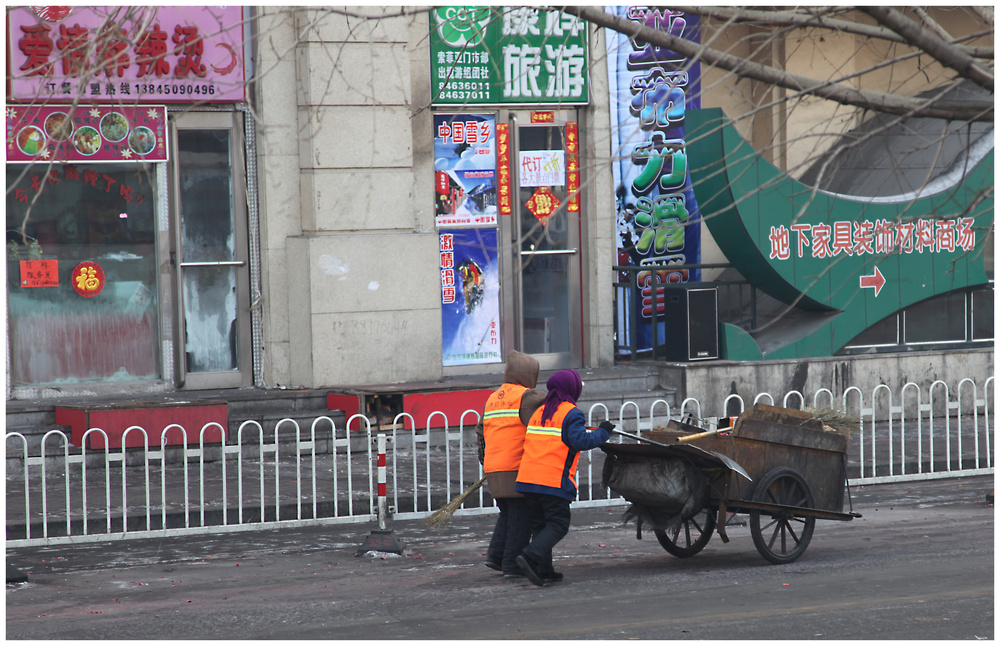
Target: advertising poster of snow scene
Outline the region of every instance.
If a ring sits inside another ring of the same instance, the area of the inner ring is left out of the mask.
[[[496,148],[495,117],[491,115],[439,115],[435,117],[435,218],[437,227],[495,226],[497,222]]]
[[[497,229],[439,230],[439,251],[441,272],[443,365],[447,366],[501,362],[499,276]]]

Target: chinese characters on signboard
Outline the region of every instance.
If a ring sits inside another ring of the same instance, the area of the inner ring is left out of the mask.
[[[567,189],[569,196],[567,207],[567,212],[579,213],[580,207],[580,194],[579,139],[577,122],[567,122],[565,131],[566,141],[565,145],[567,178]]]
[[[546,151],[521,151],[519,167],[520,171],[519,178],[520,186],[525,187],[550,186],[565,186],[565,154],[563,150],[548,150]]]
[[[488,229],[439,230],[439,251],[441,279],[443,366],[501,362],[498,253],[496,228]]]
[[[498,158],[497,162],[498,180],[498,209],[499,215],[512,215],[512,195],[510,153],[510,137],[508,124],[497,124],[497,136]]]
[[[166,106],[57,105],[49,104],[45,107],[9,105],[6,109],[7,162],[24,163],[36,161],[79,162],[132,162],[136,161],[159,162],[168,160]]]
[[[495,117],[491,115],[449,115],[437,114],[435,118],[435,217],[437,226],[495,226],[497,222],[497,194]]]
[[[14,101],[42,100],[132,103],[141,102],[244,102],[245,64],[243,47],[244,11],[242,7],[154,6],[113,7],[67,6],[63,7],[16,7],[8,10],[9,93]]]
[[[902,253],[951,253],[959,249],[972,252],[976,245],[973,217],[949,219],[918,219],[906,222],[885,220],[836,221],[831,224],[794,223],[787,227],[783,224],[770,227],[769,241],[770,245],[769,259],[786,260],[792,257],[833,258],[839,255],[854,255]]]
[[[700,263],[700,214],[691,182],[687,161],[684,121],[685,109],[699,107],[698,93],[700,66],[675,52],[608,30],[608,60],[611,97],[612,149],[618,151],[613,169],[616,192],[616,224],[618,244],[618,264],[649,267],[639,274],[641,297],[650,302],[656,284],[662,282],[675,283],[698,280],[697,270],[671,270],[670,266]],[[619,17],[687,39],[698,40],[698,17],[663,8],[633,6],[609,8]],[[650,331],[648,325],[637,328],[639,349],[648,349]],[[620,318],[628,317],[629,308],[641,306],[625,298],[618,305]],[[641,308],[642,317],[649,318],[652,313],[651,307]],[[663,315],[666,305],[658,298],[657,309]],[[619,329],[632,329],[624,324]]]
[[[432,103],[436,105],[487,105],[556,103],[566,105],[580,105],[589,103],[588,74],[588,44],[586,23],[569,14],[535,7],[449,7],[435,7],[431,12],[431,57]]]

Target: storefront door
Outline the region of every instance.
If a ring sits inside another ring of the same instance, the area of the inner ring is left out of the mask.
[[[249,300],[249,279],[244,167],[238,113],[192,113],[174,117],[172,173],[172,203],[173,233],[172,266],[175,276],[178,329],[176,346],[179,386],[189,389],[222,388],[249,386],[252,382]]]
[[[512,136],[511,173],[514,189],[513,212],[504,235],[508,248],[506,257],[511,259],[513,290],[507,290],[507,311],[512,313],[513,347],[536,357],[544,370],[582,366],[582,336],[580,242],[580,209],[570,202],[575,194],[568,179],[567,166],[578,148],[575,129],[576,115],[575,110],[535,113],[535,124],[529,111],[510,112],[510,122]]]

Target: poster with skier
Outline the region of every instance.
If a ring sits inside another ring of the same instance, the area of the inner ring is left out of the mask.
[[[449,366],[501,362],[499,270],[496,229],[456,229],[439,231],[439,252],[441,276],[443,366]]]

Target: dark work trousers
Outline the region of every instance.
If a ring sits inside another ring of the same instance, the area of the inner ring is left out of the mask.
[[[526,502],[524,498],[497,498],[495,500],[500,512],[487,552],[487,559],[496,563],[501,563],[503,574],[521,574],[521,568],[516,564],[515,559],[529,543],[531,536],[531,524],[527,514]]]
[[[527,509],[532,525],[532,540],[522,552],[541,577],[554,573],[552,562],[552,549],[568,532],[571,518],[570,501],[558,496],[534,493],[525,493]]]

